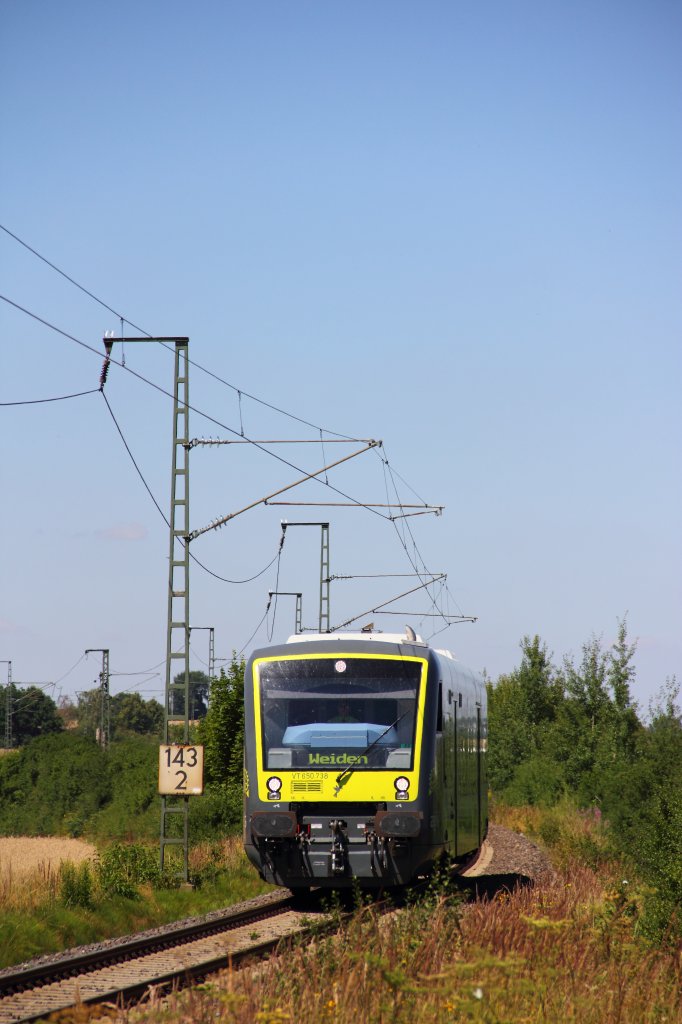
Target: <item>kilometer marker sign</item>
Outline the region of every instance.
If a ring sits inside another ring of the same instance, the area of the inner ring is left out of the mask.
[[[203,769],[204,747],[199,745],[162,745],[159,749],[159,783],[158,790],[161,795],[171,795],[182,796],[199,795],[203,793]]]

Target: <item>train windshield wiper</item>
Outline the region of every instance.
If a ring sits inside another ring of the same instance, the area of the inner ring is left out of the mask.
[[[412,709],[408,708],[393,722],[373,741],[369,744],[361,754],[357,755],[356,760],[345,768],[344,771],[337,776],[335,791],[337,795],[340,790],[344,779],[354,771],[362,758],[366,756],[392,728],[395,728]]]

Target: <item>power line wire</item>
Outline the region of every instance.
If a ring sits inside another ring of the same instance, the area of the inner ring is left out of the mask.
[[[349,440],[359,440],[350,436],[323,428],[261,399],[232,384],[190,358],[188,363],[237,393],[239,403],[240,425],[240,435],[244,438],[244,433],[241,403],[243,395],[251,400],[263,405],[278,413],[319,431],[320,439],[324,449],[323,432],[329,434]],[[140,327],[82,285],[1,223],[0,227],[4,232],[97,303],[119,318],[122,327],[125,322],[145,336],[152,337],[147,331]],[[427,504],[396,470],[392,470],[408,488],[423,504]],[[123,357],[121,365],[125,368],[125,358]],[[170,347],[162,343],[163,347],[170,351]]]
[[[2,224],[0,224],[0,228],[7,234],[51,268],[80,290],[120,319],[142,333],[147,334],[144,330],[113,309],[106,303],[80,284],[19,237]]]
[[[268,614],[270,606],[270,600],[268,602],[265,613],[259,622],[254,631],[249,638],[244,644],[239,651],[238,655],[240,658],[247,647],[248,647],[253,639],[257,634],[266,618]]]
[[[101,358],[102,354],[98,350],[5,296],[0,293],[0,299],[32,318]],[[141,381],[167,397],[174,400],[174,396],[167,390],[121,362],[107,355],[107,361],[125,370]],[[365,509],[383,519],[391,519],[371,506],[359,501],[333,485],[316,477],[320,483],[359,507]],[[245,438],[252,446],[297,472],[305,473],[305,470],[253,440]],[[241,436],[236,430],[207,413],[187,403],[186,408],[234,435]]]
[[[146,337],[152,336],[149,332],[134,323],[121,313],[114,309],[103,300],[82,285],[5,226],[0,224],[2,230],[52,269],[101,306],[114,315],[120,320],[121,324],[126,323]],[[243,396],[278,413],[318,431],[351,440],[358,440],[347,435],[323,428],[261,399],[232,384],[193,360],[189,359],[190,364],[235,392],[238,396],[240,407],[240,423],[241,419],[241,400]],[[162,343],[162,347],[169,351],[173,351],[169,346]],[[241,435],[245,436],[242,423]]]
[[[80,665],[82,661],[86,659],[87,655],[84,653],[72,667],[63,675],[56,680],[54,684],[58,684],[66,678]]]
[[[162,510],[146,480],[129,446],[108,400],[102,390],[103,397],[121,439],[132,462],[145,488],[166,525],[170,527],[169,521]],[[238,585],[251,582],[263,575],[277,559],[277,553],[262,570],[250,577],[242,580],[235,580],[224,577],[211,570],[194,555],[190,549],[189,556],[197,565],[214,578],[222,582]],[[183,539],[182,544],[189,543]]]
[[[314,429],[320,433],[320,440],[324,448],[324,443],[323,432],[337,437],[341,437],[348,440],[357,440],[347,435],[328,430],[284,410],[255,396],[232,384],[193,360],[189,359],[190,364],[214,379],[220,383],[234,391],[237,395],[239,403],[240,427],[240,436],[244,437],[243,419],[242,412],[242,395],[257,403],[291,419],[301,423]],[[148,337],[152,337],[149,333],[118,311],[116,310],[98,296],[82,285],[72,277],[44,256],[4,225],[0,224],[0,228],[9,236],[52,269],[59,274],[94,301],[114,315],[118,317],[122,325],[127,323],[136,330]],[[424,574],[428,573],[423,559],[419,551],[411,531],[403,515],[403,536],[401,537],[395,521],[395,517],[384,517],[392,520],[396,529],[396,533],[404,549],[410,563],[418,573],[416,562],[417,554],[421,560],[424,570]],[[62,331],[58,328],[10,300],[4,296],[0,296],[4,300],[40,322],[62,334],[66,337],[87,348],[91,351],[96,351],[66,332]],[[394,475],[398,477],[405,486],[424,504],[427,504],[423,500],[411,486],[399,473],[390,466],[387,457],[384,461],[385,467],[388,467],[394,489],[400,504],[400,500],[395,483]],[[405,530],[409,535],[414,549],[415,555],[414,562],[409,553],[405,536]],[[40,400],[38,401],[46,401],[61,400],[72,397],[79,397],[93,392],[82,392],[77,395],[69,396],[63,396],[63,398]],[[198,410],[192,410],[212,421],[217,423],[218,421]],[[363,507],[378,514],[375,510],[360,502],[355,502],[359,507]],[[159,390],[168,395],[169,394],[150,381],[144,381]],[[1,405],[30,404],[37,404],[32,402],[21,403],[17,402],[15,403],[0,403]],[[427,591],[434,607],[437,607],[437,602],[431,596],[427,588]],[[298,470],[298,467],[294,467],[288,460],[280,459],[284,463]],[[326,478],[324,483],[339,493],[343,494],[327,482]],[[261,449],[273,457],[280,458],[266,449]],[[221,424],[224,429],[228,429],[232,434],[238,432]],[[125,358],[123,357],[122,361],[119,365],[125,369]],[[171,347],[161,343],[168,351],[172,351]],[[141,376],[132,371],[136,377],[137,376],[144,380]],[[453,597],[448,588],[446,588],[450,597]],[[155,504],[157,503],[150,491],[150,493]],[[208,573],[212,571],[203,566]],[[445,616],[441,609],[441,613],[445,619]],[[146,483],[140,474],[146,487]],[[343,497],[349,497],[344,494]],[[132,453],[128,452],[132,457]]]
[[[40,404],[67,400],[96,393],[100,389],[93,389],[73,394],[49,398],[7,402],[0,402],[0,406],[19,406]]]
[[[401,521],[401,527],[403,531],[402,537],[397,522],[393,519],[393,524],[400,542],[410,563],[419,577],[423,575],[433,575],[427,568],[423,557],[420,552],[409,524],[404,517]],[[395,480],[397,475],[421,502],[421,497],[414,491],[392,467],[389,461],[385,446],[382,446],[383,450],[382,462],[384,466],[384,474],[386,487],[388,496],[388,482],[385,475],[387,469],[390,478],[394,493],[398,502],[402,506],[402,501]],[[449,616],[444,612],[436,597],[430,593],[427,585],[425,589],[432,606],[446,624],[443,628],[447,628],[452,623],[448,621]],[[447,584],[441,584],[441,595],[444,587],[447,593],[457,608],[461,617],[466,618],[453,596]],[[405,533],[409,534],[415,554],[413,559],[409,552]],[[417,562],[417,554],[421,562],[424,571],[420,573]]]

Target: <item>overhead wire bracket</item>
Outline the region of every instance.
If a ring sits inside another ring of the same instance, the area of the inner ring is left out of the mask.
[[[327,471],[378,446],[381,442],[374,440],[369,440],[365,447],[322,467],[314,472],[310,473],[266,496],[255,501],[235,512],[226,515],[215,520],[207,525],[188,534],[186,540],[191,541],[211,530],[218,529],[231,520],[261,504],[268,505],[271,499],[296,487],[303,483],[316,478]]]
[[[359,614],[332,628],[329,632],[335,632],[368,615],[380,612],[380,610],[400,599],[427,587],[432,584],[447,579],[447,574],[441,573],[434,576],[430,579],[416,587],[410,589],[394,597]]]

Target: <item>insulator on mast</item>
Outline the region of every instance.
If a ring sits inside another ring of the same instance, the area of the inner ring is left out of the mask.
[[[111,341],[104,340],[106,354],[100,375],[100,384],[99,388],[102,392],[107,379],[110,362],[111,352],[114,343]]]

